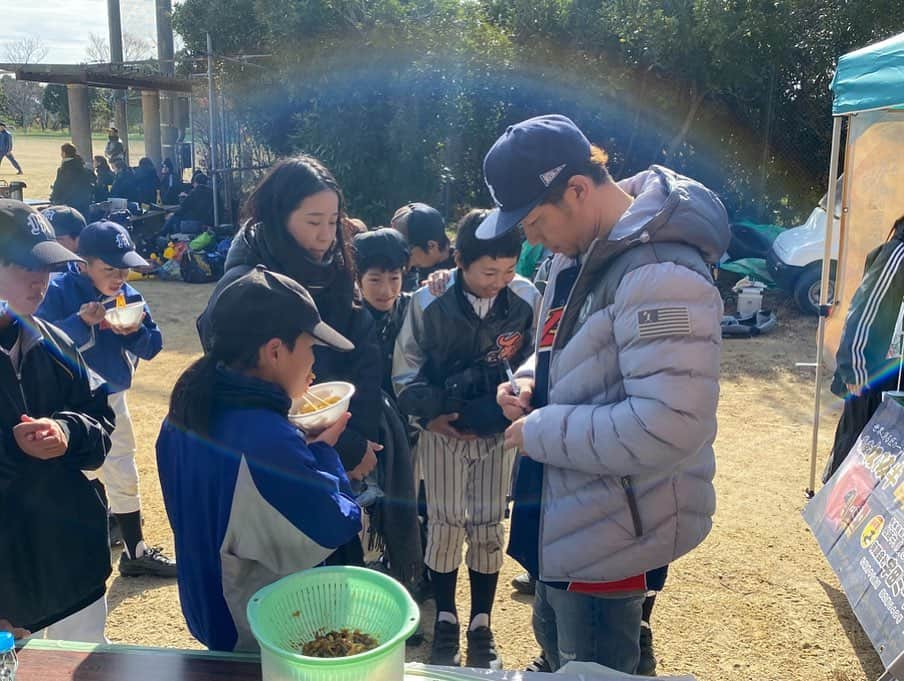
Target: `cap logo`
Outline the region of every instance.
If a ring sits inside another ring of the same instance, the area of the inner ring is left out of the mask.
[[[49,224],[44,216],[38,213],[30,213],[27,218],[27,223],[33,236],[43,236],[49,239],[54,239],[54,234],[51,225]]]
[[[562,165],[542,173],[539,177],[544,186],[548,188],[552,183],[558,176],[566,166],[566,164],[562,164]]]
[[[131,250],[131,245],[126,235],[121,233],[117,233],[116,238],[116,245],[118,249],[125,250]]]

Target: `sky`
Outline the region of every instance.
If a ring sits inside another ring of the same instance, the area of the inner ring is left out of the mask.
[[[3,45],[26,37],[40,37],[48,51],[47,56],[42,60],[46,63],[80,63],[86,61],[86,50],[91,32],[108,38],[107,9],[107,0],[0,0],[0,62],[4,61]],[[123,32],[133,33],[143,38],[156,38],[154,0],[120,0],[121,14]]]

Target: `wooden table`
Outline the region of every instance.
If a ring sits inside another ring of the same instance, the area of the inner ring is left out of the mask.
[[[256,656],[202,651],[113,645],[97,646],[51,641],[31,641],[18,652],[20,663],[15,681],[261,681],[260,663]]]

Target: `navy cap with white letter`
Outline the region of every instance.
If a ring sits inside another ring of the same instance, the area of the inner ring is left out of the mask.
[[[484,178],[497,207],[478,227],[477,236],[482,239],[493,239],[516,227],[540,202],[553,181],[570,167],[579,167],[591,157],[591,143],[570,119],[562,115],[552,114],[528,119],[510,127],[498,138],[484,159]]]

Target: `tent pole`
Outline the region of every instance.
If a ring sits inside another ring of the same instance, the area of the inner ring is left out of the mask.
[[[831,308],[831,301],[828,301],[834,226],[835,200],[839,161],[839,155],[843,117],[834,117],[833,126],[827,199],[827,213],[824,249],[820,287],[815,390],[813,427],[811,447],[809,481],[806,491],[808,498],[815,494],[816,469],[823,374],[825,323]]]

